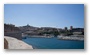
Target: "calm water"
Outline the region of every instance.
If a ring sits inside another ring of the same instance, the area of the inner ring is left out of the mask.
[[[33,48],[44,49],[84,49],[84,41],[77,41],[63,40],[59,40],[55,37],[53,38],[30,38],[22,39],[23,41],[33,46]]]

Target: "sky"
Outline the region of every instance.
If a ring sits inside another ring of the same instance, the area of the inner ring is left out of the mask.
[[[17,26],[24,26],[28,24],[32,26],[39,27],[51,27],[62,28],[67,27],[69,28],[71,26],[75,27],[84,28],[84,4],[4,4],[4,23],[11,24],[13,24]]]

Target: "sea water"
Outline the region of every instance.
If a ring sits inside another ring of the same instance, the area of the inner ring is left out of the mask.
[[[25,39],[21,39],[28,44],[32,45],[34,49],[84,49],[84,41],[70,40],[60,40],[56,38],[58,37],[48,38],[32,38],[28,37]]]

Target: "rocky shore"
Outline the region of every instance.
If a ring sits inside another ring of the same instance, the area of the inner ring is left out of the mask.
[[[34,48],[30,45],[29,45],[22,41],[12,37],[6,36],[4,36],[4,48],[7,49],[32,49]]]
[[[83,41],[84,39],[84,37],[76,36],[59,36],[56,38],[63,40],[76,40]]]
[[[50,36],[38,35],[30,35],[27,37],[31,37],[35,38],[33,37],[38,38],[51,38],[55,36]]]
[[[57,39],[66,40],[78,40],[83,41],[84,39],[84,35],[75,35],[65,36],[59,35],[58,34]],[[27,36],[22,38],[24,38],[28,37],[33,38],[53,38],[55,36],[51,35],[52,36],[48,35],[50,36],[38,35],[31,35]]]

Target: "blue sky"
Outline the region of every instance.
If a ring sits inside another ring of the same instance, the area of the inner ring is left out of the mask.
[[[14,24],[17,26],[23,26],[28,24],[32,26],[41,27],[53,27],[62,28],[67,27],[69,28],[70,26],[77,27],[82,27],[80,28],[84,27],[84,5],[82,4],[5,4],[4,7],[4,23],[6,23],[11,24],[9,23]]]

